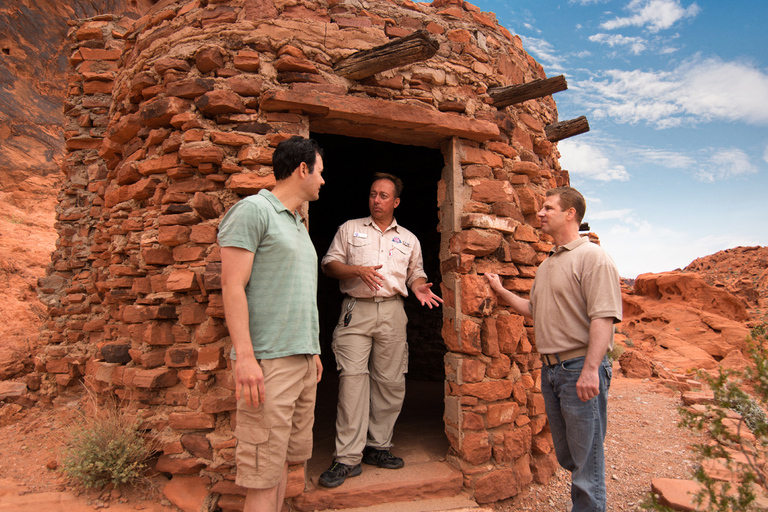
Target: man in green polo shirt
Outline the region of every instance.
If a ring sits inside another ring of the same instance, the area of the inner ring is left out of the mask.
[[[317,254],[297,210],[304,202],[317,200],[323,183],[323,153],[316,141],[295,136],[278,144],[273,156],[273,170],[276,181],[273,191],[263,190],[236,203],[220,222],[218,238],[222,262],[222,292],[226,321],[233,346],[232,358],[238,404],[235,433],[238,440],[236,459],[237,467],[236,484],[247,488],[244,512],[280,512],[285,494],[288,464],[307,460],[311,457],[316,389],[322,373],[317,304]]]

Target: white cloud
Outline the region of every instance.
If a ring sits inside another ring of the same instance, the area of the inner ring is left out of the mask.
[[[561,155],[560,161],[562,168],[567,169],[572,175],[578,175],[583,178],[607,182],[612,181],[628,181],[631,177],[624,166],[613,162],[607,157],[599,147],[588,144],[565,140],[558,143],[558,148]]]
[[[619,17],[601,24],[601,28],[608,30],[633,26],[646,28],[651,32],[657,32],[669,28],[682,19],[694,17],[701,11],[695,2],[685,9],[678,0],[632,0],[627,7],[631,14],[627,17]]]
[[[639,274],[651,272],[655,273],[684,268],[697,258],[715,253],[719,251],[739,246],[759,245],[757,238],[736,234],[727,234],[698,237],[687,232],[661,225],[654,225],[631,211],[623,217],[607,217],[604,221],[599,215],[589,215],[589,207],[585,218],[590,224],[591,230],[600,237],[601,244],[616,262],[621,276],[627,278],[634,278]]]
[[[712,154],[703,159],[698,168],[694,170],[694,175],[698,180],[711,183],[712,182],[730,179],[745,175],[756,174],[759,170],[751,163],[747,154],[742,150],[735,148],[713,150]]]
[[[647,49],[647,41],[640,37],[629,37],[616,34],[611,34],[599,33],[588,37],[589,41],[601,44],[606,44],[612,48],[625,46],[629,48],[634,55],[638,55]]]
[[[750,63],[726,62],[716,58],[703,59],[695,58],[670,71],[610,70],[603,72],[602,77],[578,82],[578,92],[584,96],[580,100],[592,110],[595,117],[610,117],[619,123],[633,123],[644,122],[665,128],[714,120],[737,121],[760,125],[768,124],[768,74]]]
[[[563,58],[558,55],[554,47],[550,43],[543,39],[524,36],[520,36],[525,48],[527,52],[535,56],[537,61],[545,67],[557,72],[563,71]]]

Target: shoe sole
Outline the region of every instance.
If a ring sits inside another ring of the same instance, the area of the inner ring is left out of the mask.
[[[401,469],[404,465],[404,461],[400,461],[400,463],[396,464],[386,464],[382,465],[375,461],[376,460],[371,458],[367,460],[364,456],[362,462],[368,465],[371,465],[386,469]]]
[[[334,488],[339,486],[343,484],[346,479],[353,477],[360,476],[362,472],[362,467],[358,466],[352,470],[343,478],[337,481],[332,483],[326,481],[321,478],[318,479],[318,483],[323,486],[329,488]]]

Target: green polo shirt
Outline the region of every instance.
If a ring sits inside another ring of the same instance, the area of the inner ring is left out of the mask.
[[[292,214],[270,191],[262,190],[258,194],[247,197],[235,204],[227,213],[219,225],[218,243],[222,247],[239,247],[254,253],[254,260],[249,281],[245,289],[248,304],[250,333],[256,359],[271,359],[302,354],[319,354],[319,325],[317,305],[317,280],[318,272],[316,251],[298,213]],[[236,355],[233,348],[232,359]]]

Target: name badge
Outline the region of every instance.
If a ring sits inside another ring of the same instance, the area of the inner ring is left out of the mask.
[[[354,232],[353,236],[357,238],[360,238],[365,239],[369,236],[367,235],[369,234],[365,233]]]

